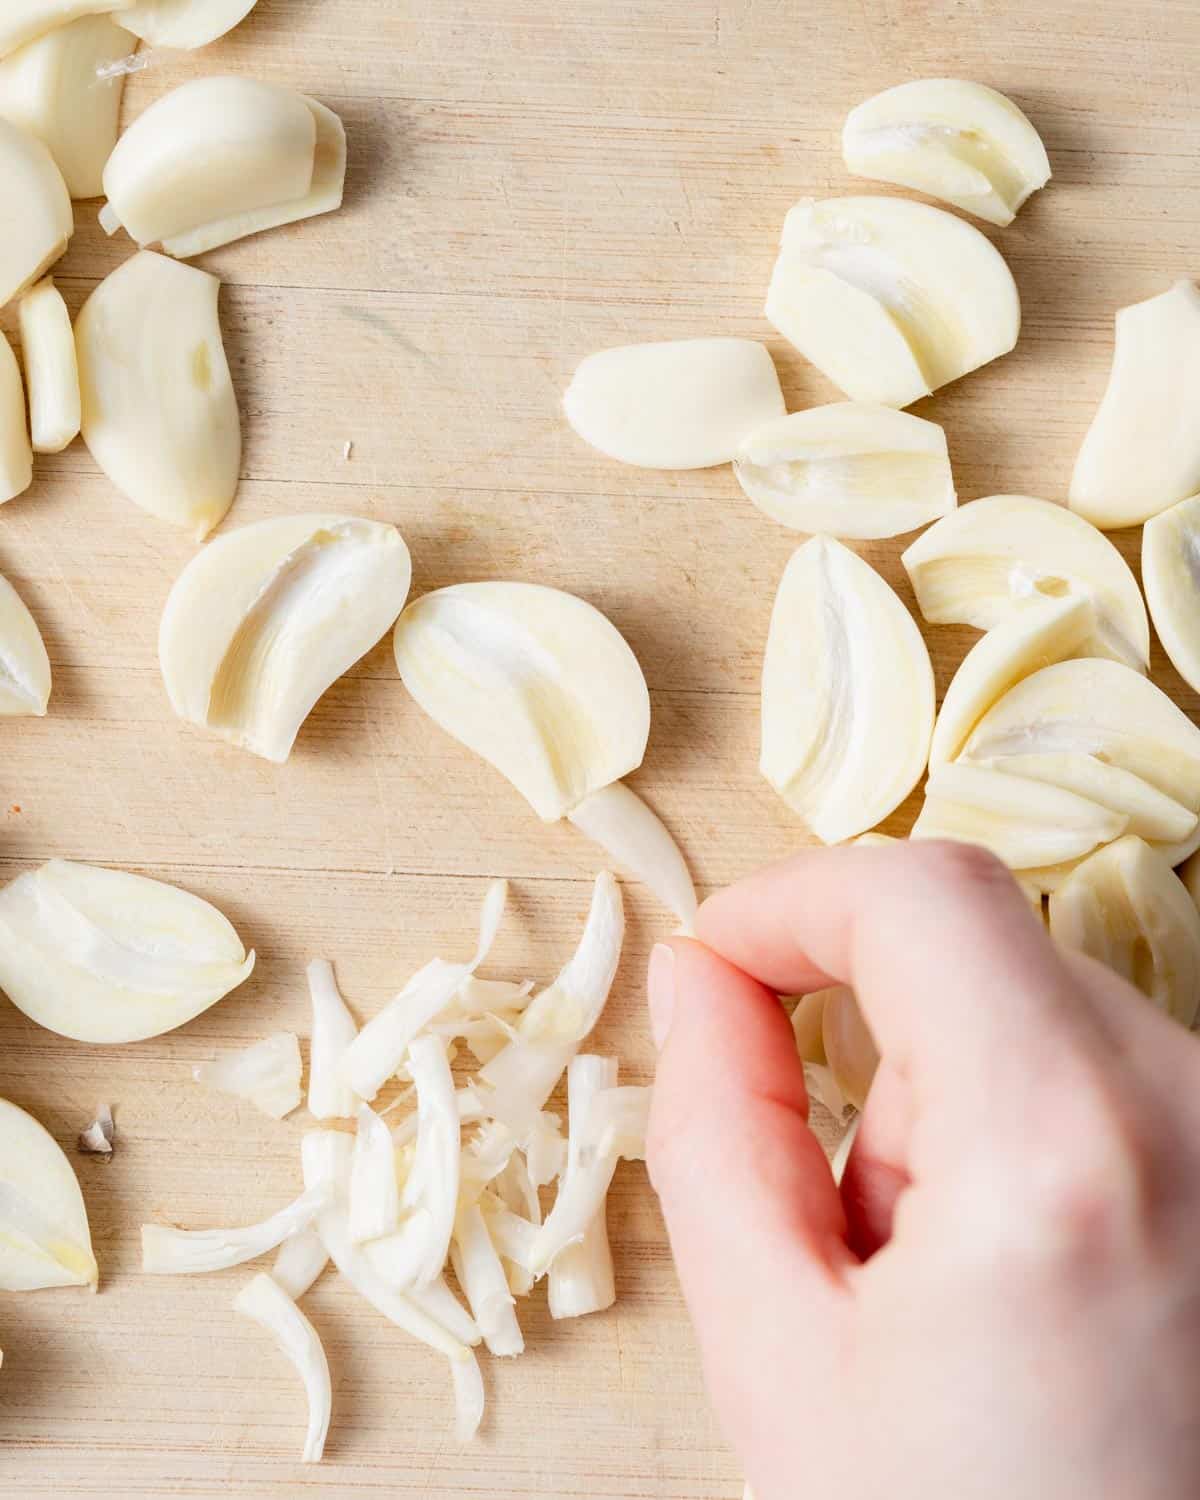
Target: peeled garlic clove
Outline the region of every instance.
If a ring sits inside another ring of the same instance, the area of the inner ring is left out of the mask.
[[[81,17],[127,10],[134,0],[6,0],[0,18],[0,58],[53,30],[63,27]]]
[[[11,346],[0,332],[0,504],[24,492],[32,482],[32,449],[26,425],[26,404],[20,369]]]
[[[158,243],[171,255],[188,258],[244,236],[329,211],[340,206],[345,167],[345,141],[341,121],[323,105],[281,86],[238,77],[215,77],[192,80],[153,103],[120,138],[104,169],[103,186],[109,200],[100,221],[111,234],[120,225],[142,246]]]
[[[81,402],[75,339],[68,309],[52,278],[48,276],[23,295],[17,307],[29,402],[33,452],[56,453],[66,448],[81,430]]]
[[[929,776],[924,804],[911,832],[912,839],[945,839],[979,845],[990,850],[1014,870],[1032,869],[1074,859],[1119,836],[1127,825],[1125,817],[1063,788],[978,766],[955,763],[937,767]]]
[[[785,525],[806,532],[861,539],[888,538],[924,526],[955,509],[956,500],[945,435],[937,424],[882,406],[845,401],[786,415],[755,429],[742,444],[734,463],[735,474],[748,497],[765,513]]]
[[[103,168],[116,143],[126,73],[111,67],[136,49],[136,39],[107,15],[89,15],[41,35],[0,62],[0,115],[44,142],[62,173],[71,199],[85,199],[101,196]]]
[[[173,710],[179,717],[276,763],[287,760],[299,729],[321,695],[381,638],[402,610],[411,579],[411,556],[397,529],[389,525],[347,516],[306,515],[261,522],[223,535],[196,556],[176,581],[164,609],[159,634],[159,661]]]
[[[84,1201],[70,1163],[51,1135],[31,1116],[8,1101],[0,1100],[0,1291],[27,1291],[60,1286],[97,1286],[98,1276]]]
[[[139,253],[109,275],[93,292],[78,315],[75,332],[82,405],[82,434],[91,454],[117,488],[148,513],[192,530],[199,541],[225,516],[237,490],[241,457],[240,417],[222,341],[217,308],[220,283],[217,278],[150,252]]]
[[[1070,508],[1104,530],[1140,523],[1200,490],[1200,291],[1191,281],[1179,281],[1167,292],[1117,312],[1114,358],[1108,386],[1078,455],[1069,488]]]
[[[863,1108],[880,1061],[878,1050],[852,990],[843,985],[827,990],[822,1013],[822,1041],[826,1061],[842,1094],[849,1103],[859,1110]]]
[[[774,365],[764,345],[744,339],[709,338],[635,345],[604,350],[585,359],[578,368],[564,398],[564,411],[571,426],[584,441],[614,459],[647,468],[695,469],[731,462],[743,440],[763,423],[785,414],[785,404]]]
[[[852,399],[901,408],[1013,349],[1020,328],[1020,306],[1015,283],[1001,255],[975,228],[945,211],[897,198],[864,196],[800,202],[788,212],[765,311],[773,326]]]
[[[228,920],[209,903],[176,887],[125,872],[54,859],[37,870],[18,877],[0,891],[0,987],[24,1014],[52,1031],[75,1040],[107,1044],[142,1040],[174,1029],[203,1012],[248,978],[255,965]]]
[[[934,680],[928,653],[916,624],[890,587],[868,564],[832,538],[815,537],[797,550],[787,566],[776,598],[763,667],[761,772],[821,840],[830,845],[866,831],[894,811],[918,782],[926,763],[934,715]]]
[[[121,15],[122,25],[151,47],[191,50],[208,45],[236,27],[252,10],[258,0],[141,0]]]
[[[7,120],[0,117],[0,193],[7,202],[20,208],[9,215],[0,244],[0,308],[37,280],[64,254],[74,226],[71,204],[64,180],[49,150],[39,139]]]
[[[1149,658],[1149,625],[1138,584],[1118,550],[1094,527],[1065,508],[1025,496],[995,496],[968,503],[934,525],[907,548],[902,557],[924,618],[931,624],[964,623],[988,631],[1018,611],[1042,605],[1046,600],[1079,593],[1091,599],[1097,612],[1097,629],[1080,650],[1081,654],[1111,658],[1143,671]]]
[[[934,766],[955,759],[978,722],[991,705],[1020,680],[1043,667],[1064,659],[1082,649],[1095,630],[1096,613],[1088,597],[1069,595],[1061,599],[1047,598],[1036,608],[1016,612],[988,631],[969,651],[950,682],[934,728],[929,765]]]
[[[1169,508],[1146,522],[1142,536],[1142,579],[1152,620],[1164,648],[1174,667],[1193,690],[1200,690],[1200,494]]]
[[[1097,959],[1136,986],[1156,1006],[1189,1028],[1195,1021],[1200,1000],[1200,916],[1184,885],[1163,859],[1141,839],[1129,835],[1083,861],[1050,897],[1050,932],[1057,941]]]
[[[51,668],[46,649],[36,622],[12,585],[0,575],[0,715],[45,715],[51,690]]]
[[[842,138],[844,163],[852,174],[916,189],[1001,226],[1009,224],[1022,204],[1051,178],[1050,165],[1040,135],[1022,111],[1006,96],[984,85],[962,80],[940,78],[915,80],[887,89],[856,107],[847,117]]]

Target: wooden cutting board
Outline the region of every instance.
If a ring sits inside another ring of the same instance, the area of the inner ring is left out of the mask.
[[[750,507],[727,470],[674,475],[623,469],[581,446],[559,418],[559,395],[583,354],[620,342],[718,333],[764,338],[777,357],[792,407],[832,398],[834,392],[775,336],[759,312],[784,211],[798,196],[859,190],[840,166],[838,135],[847,108],[885,85],[924,74],[973,77],[1011,93],[1045,134],[1056,178],[998,238],[1025,302],[1025,330],[1017,352],[917,408],[946,425],[961,497],[1016,491],[1058,499],[1107,373],[1114,310],[1200,271],[1199,14],[1193,0],[277,0],[262,0],[244,27],[194,60],[155,56],[127,90],[127,116],[188,75],[226,70],[287,83],[329,102],[349,127],[350,169],[345,212],[222,249],[202,262],[224,279],[223,320],[247,435],[242,488],[227,525],[303,510],[343,510],[397,523],[413,549],[417,590],[483,577],[533,580],[579,592],[616,620],[646,667],[655,723],[639,787],[677,833],[705,891],[797,846],[803,833],[756,773],[759,664],[774,587],[797,539]],[[711,1418],[659,1216],[640,1168],[622,1168],[611,1204],[621,1301],[608,1315],[555,1326],[539,1298],[522,1310],[531,1352],[517,1363],[486,1362],[490,1413],[479,1443],[454,1445],[444,1364],[385,1325],[330,1275],[310,1299],[335,1375],[335,1420],[325,1466],[301,1468],[302,1394],[288,1366],[229,1305],[243,1275],[157,1281],[138,1275],[138,1224],[151,1217],[197,1226],[250,1221],[294,1196],[302,1116],[279,1125],[194,1086],[190,1066],[282,1027],[307,1032],[304,963],[331,956],[355,1010],[366,1017],[431,954],[468,952],[485,876],[511,876],[516,900],[490,972],[551,978],[579,931],[596,858],[568,828],[540,826],[515,792],[431,725],[405,696],[385,642],[318,704],[285,768],[271,767],[186,729],[170,717],[155,659],[158,612],[193,545],[119,497],[77,443],[0,515],[0,565],[35,611],[54,663],[50,717],[3,723],[0,865],[6,878],[54,855],[115,864],[179,883],[219,904],[260,955],[253,981],[183,1032],[132,1047],[89,1050],[0,1009],[0,1092],[36,1113],[68,1148],[100,1100],[116,1106],[120,1147],[112,1163],[77,1159],[103,1273],[101,1293],[0,1296],[0,1494],[93,1497],[584,1497],[715,1500],[740,1494],[738,1467]],[[644,1082],[652,1066],[640,977],[665,915],[635,887],[626,960],[600,1039]],[[58,278],[73,306],[132,249],[123,235],[106,241],[88,204]],[[971,633],[941,628],[929,634],[943,688]],[[911,603],[895,543],[863,549]],[[1190,711],[1198,706],[1159,657],[1155,678]]]

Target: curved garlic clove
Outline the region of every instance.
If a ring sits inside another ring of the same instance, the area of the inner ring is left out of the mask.
[[[50,32],[68,25],[81,17],[126,11],[135,0],[6,0],[0,18],[0,58],[6,57],[17,49]]]
[[[616,781],[587,797],[567,815],[571,823],[609,854],[636,879],[647,886],[659,900],[679,917],[684,933],[693,932],[698,904],[693,882],[681,851],[660,819],[636,793],[623,782]]]
[[[56,453],[66,448],[81,431],[81,401],[75,338],[67,306],[51,277],[46,277],[23,295],[18,302],[18,318],[25,369],[33,452]]]
[[[209,903],[179,888],[140,876],[90,865],[53,860],[37,870],[18,877],[0,891],[0,986],[23,1013],[50,1030],[75,1040],[106,1044],[144,1040],[177,1028],[209,1008],[248,978],[255,965],[229,921]]]
[[[14,352],[6,337],[0,331],[0,504],[24,492],[33,481],[33,454],[26,422],[26,402],[20,369]]]
[[[844,1098],[858,1110],[863,1108],[880,1061],[879,1053],[853,991],[846,986],[838,986],[827,991],[822,1013],[822,1042],[825,1059]]]
[[[1195,1021],[1200,1000],[1200,915],[1185,886],[1162,857],[1140,839],[1129,835],[1083,861],[1051,895],[1049,905],[1050,934],[1059,942],[1098,960],[1136,986],[1156,1006],[1188,1028]]]
[[[340,205],[345,171],[345,137],[339,118],[321,104],[281,86],[238,77],[210,77],[187,82],[151,105],[120,138],[104,169],[103,183],[108,202],[101,221],[110,234],[120,225],[142,246],[160,242],[165,252],[183,259],[257,232],[333,210]]]
[[[939,78],[914,80],[883,91],[851,110],[844,125],[842,141],[844,162],[851,174],[916,189],[999,226],[1010,224],[1021,205],[1050,179],[1051,171],[1045,148],[1035,127],[1010,98],[986,86],[963,80]]]
[[[1142,578],[1151,618],[1171,664],[1190,687],[1200,691],[1200,495],[1195,495],[1173,506],[1147,521],[1142,533]]]
[[[139,0],[121,15],[121,24],[151,47],[193,50],[207,45],[234,29],[253,9],[258,0]]]
[[[977,229],[943,210],[897,198],[862,196],[799,203],[789,211],[767,298],[766,315],[779,332],[853,400],[903,407],[1013,349],[1020,329],[1020,304],[1015,284],[1003,257]]]
[[[771,356],[763,344],[744,339],[707,338],[612,348],[590,355],[580,364],[565,395],[564,410],[569,424],[584,441],[613,459],[647,468],[676,469],[704,468],[731,462],[745,437],[763,423],[785,414],[785,403]]]
[[[10,1102],[0,1099],[0,1291],[26,1291],[65,1286],[96,1286],[99,1274],[92,1247],[86,1210],[78,1182],[66,1156],[50,1134],[34,1118]]]
[[[1092,599],[1098,616],[1096,631],[1081,649],[1081,654],[1109,657],[1144,671],[1149,655],[1149,625],[1141,595],[1132,571],[1112,543],[1085,520],[1063,507],[1026,496],[992,496],[958,508],[912,543],[901,556],[923,616],[931,624],[960,623],[989,631],[1017,611],[1036,607],[1048,599],[1079,593]]]
[[[1167,292],[1117,312],[1114,358],[1108,385],[1079,452],[1068,490],[1071,509],[1104,530],[1138,524],[1200,490],[1200,290],[1191,281],[1179,281]]]
[[[20,212],[10,215],[0,242],[0,308],[35,282],[64,254],[74,227],[73,211],[65,182],[49,150],[39,139],[8,120],[0,117],[0,192],[5,202],[20,206]]]
[[[390,525],[338,515],[306,515],[261,522],[225,534],[197,555],[178,578],[164,607],[159,636],[159,661],[173,710],[179,717],[276,763],[285,762],[304,721],[324,692],[383,637],[403,608],[411,578],[411,556],[399,532]]]
[[[944,431],[936,424],[889,407],[845,401],[786,415],[755,429],[741,445],[733,471],[750,500],[768,515],[792,529],[855,539],[889,538],[922,527],[952,511],[957,504]]]
[[[797,550],[786,568],[775,603],[763,664],[761,773],[825,844],[837,843],[873,827],[894,811],[918,782],[926,764],[934,715],[934,680],[928,653],[916,624],[892,589],[868,564],[832,538],[815,537]]]
[[[0,715],[45,715],[51,690],[51,666],[41,634],[32,615],[8,580],[0,576]]]
[[[0,114],[45,143],[61,172],[71,199],[95,198],[102,194],[102,170],[118,139],[120,110],[126,73],[111,66],[134,52],[136,39],[108,15],[88,15],[50,31],[0,61]]]
[[[75,329],[82,407],[82,434],[89,451],[116,487],[143,510],[204,537],[226,514],[237,490],[241,457],[240,417],[221,335],[217,306],[220,284],[217,278],[150,252],[141,252],[110,274],[93,292],[79,313]]]

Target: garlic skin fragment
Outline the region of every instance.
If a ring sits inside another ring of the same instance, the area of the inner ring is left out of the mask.
[[[1192,689],[1200,692],[1200,495],[1193,495],[1146,521],[1142,535],[1142,577],[1151,619],[1172,665]]]
[[[734,462],[734,473],[749,499],[768,516],[795,530],[854,539],[890,538],[929,524],[952,511],[957,503],[944,431],[936,424],[886,406],[844,401],[787,415],[754,430],[741,446]]]
[[[218,279],[150,252],[141,252],[110,274],[91,294],[78,315],[75,331],[82,409],[82,433],[88,449],[114,485],[144,511],[191,531],[199,542],[221,521],[232,503],[238,485],[241,457],[240,418],[218,320]]]
[[[78,1041],[107,1044],[142,1040],[175,1029],[206,1010],[250,976],[255,962],[226,918],[210,904],[181,889],[145,877],[89,865],[54,860],[35,871],[23,874],[0,890],[0,986],[19,1009],[46,1029]]]
[[[1051,895],[1049,905],[1050,934],[1060,943],[1094,957],[1139,988],[1157,1007],[1189,1029],[1195,1021],[1200,1000],[1200,914],[1183,883],[1161,856],[1140,839],[1129,835],[1083,861]]]
[[[26,425],[26,404],[20,369],[14,352],[6,337],[0,332],[0,503],[14,498],[30,487],[33,475],[33,453]]]
[[[1014,102],[994,89],[964,80],[936,78],[913,80],[888,89],[859,104],[847,117],[842,136],[843,160],[852,174],[921,191],[1001,227],[1010,224],[1022,204],[1051,178],[1050,164],[1038,131]]]
[[[51,277],[46,277],[22,296],[17,307],[28,397],[33,452],[56,453],[66,448],[79,433],[81,425],[81,401],[75,339],[68,308]]]
[[[46,715],[51,689],[51,666],[41,634],[31,614],[9,581],[0,575],[0,716],[27,715],[42,716]]]
[[[0,117],[0,189],[7,203],[19,204],[21,212],[11,215],[0,243],[0,308],[41,278],[64,253],[75,226],[70,198],[63,177],[48,148],[38,138],[6,119]]]
[[[1071,509],[1105,531],[1142,522],[1200,490],[1200,290],[1190,281],[1179,281],[1167,292],[1117,312],[1114,358],[1108,386],[1079,452],[1068,491]]]
[[[402,537],[393,526],[346,516],[307,515],[260,522],[223,535],[194,557],[173,586],[159,626],[159,662],[172,707],[178,717],[275,763],[285,763],[304,720],[327,689],[381,639],[403,608],[411,578],[411,558]]]
[[[122,24],[149,47],[193,50],[207,45],[234,29],[253,9],[258,0],[140,0],[122,14]]]
[[[852,400],[902,408],[1013,349],[1020,329],[1020,308],[1016,285],[1002,256],[977,229],[943,210],[897,198],[860,196],[798,202],[788,213],[766,303],[766,316],[779,332]]]
[[[10,1102],[0,1099],[0,1291],[26,1291],[65,1286],[97,1286],[99,1273],[92,1247],[85,1205],[72,1167],[57,1143],[37,1120]]]
[[[788,563],[776,599],[763,663],[761,773],[825,844],[837,843],[873,827],[895,810],[919,781],[927,759],[934,718],[935,689],[930,657],[914,620],[883,578],[851,551],[832,538],[816,537],[799,548]]]
[[[0,16],[0,58],[6,57],[20,47],[56,29],[64,27],[82,16],[126,11],[135,0],[5,0],[3,12]]]
[[[973,501],[935,524],[907,548],[901,559],[910,579],[923,617],[931,624],[960,623],[988,631],[1017,612],[1041,606],[1048,599],[1079,593],[1091,599],[1097,614],[1097,628],[1078,654],[1114,659],[1143,672],[1149,660],[1150,636],[1145,606],[1132,571],[1112,543],[1084,519],[1063,507],[1030,497],[1001,495]]]
[[[271,1333],[280,1349],[295,1367],[304,1384],[308,1405],[308,1425],[301,1458],[303,1463],[317,1463],[322,1458],[332,1413],[332,1392],[329,1366],[319,1335],[289,1295],[267,1273],[258,1273],[244,1286],[233,1303],[234,1309]]]
[[[273,1119],[282,1120],[300,1105],[302,1097],[301,1083],[302,1065],[298,1039],[293,1033],[280,1032],[237,1052],[225,1055],[213,1062],[193,1067],[194,1080],[207,1087],[251,1102]]]
[[[589,356],[579,365],[563,400],[568,423],[584,441],[613,459],[645,468],[685,470],[710,467],[730,462],[747,436],[764,423],[783,416],[786,409],[775,366],[765,345],[745,339],[709,338],[611,348]]]
[[[332,965],[324,960],[313,960],[306,970],[312,1010],[312,1027],[310,1043],[308,1110],[315,1119],[350,1118],[356,1114],[358,1098],[343,1075],[343,1058],[359,1032],[357,1025],[347,1008],[338,988]]]

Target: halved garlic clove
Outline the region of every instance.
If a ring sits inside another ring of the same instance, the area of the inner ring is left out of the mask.
[[[1200,1001],[1200,916],[1185,886],[1159,854],[1131,834],[1084,860],[1049,898],[1050,932],[1057,941],[1100,961],[1133,984],[1160,1009],[1188,1028],[1194,1023]]]
[[[384,635],[402,610],[412,576],[409,552],[399,532],[390,525],[347,516],[305,515],[261,522],[223,535],[197,555],[178,578],[164,607],[159,636],[159,661],[173,710],[181,718],[278,764],[287,760],[299,729],[321,695]]]
[[[1138,524],[1200,490],[1200,290],[1191,281],[1179,281],[1167,292],[1117,312],[1115,352],[1108,386],[1079,452],[1069,488],[1070,508],[1104,530]]]
[[[935,724],[930,752],[931,767],[956,759],[974,727],[992,705],[1020,680],[1043,667],[1062,660],[1081,650],[1095,631],[1096,617],[1092,602],[1083,595],[1069,595],[1061,599],[1047,598],[1037,607],[1015,613],[992,628],[968,651],[948,687]]]
[[[94,198],[102,195],[102,170],[118,139],[119,117],[126,73],[111,66],[135,51],[137,40],[107,15],[88,15],[50,31],[0,61],[0,114],[45,143],[61,172],[72,200]]]
[[[30,612],[8,580],[0,576],[0,715],[45,715],[51,690],[51,666],[41,634]]]
[[[64,1286],[96,1286],[99,1272],[93,1252],[85,1205],[71,1164],[51,1135],[31,1116],[8,1101],[0,1100],[0,1291],[25,1291]]]
[[[236,27],[253,9],[258,0],[138,0],[121,16],[122,24],[150,47],[192,50],[208,45]]]
[[[1147,521],[1142,533],[1142,579],[1152,621],[1172,665],[1189,686],[1200,692],[1200,495],[1195,495],[1173,506]]]
[[[589,356],[580,364],[563,399],[567,421],[582,439],[611,458],[645,468],[676,469],[704,468],[731,462],[745,438],[765,422],[783,415],[786,408],[775,367],[766,346],[748,339],[708,338],[611,348]]]
[[[1050,165],[1040,135],[1024,113],[1006,96],[986,86],[964,80],[937,78],[913,80],[883,91],[851,110],[842,132],[843,161],[852,174],[915,189],[1000,226],[1010,224],[1021,205],[1051,178]]]
[[[4,334],[0,331],[0,504],[24,492],[33,481],[33,454],[26,422],[26,404],[20,369],[12,348]]]
[[[779,332],[852,399],[901,408],[1013,349],[1020,327],[1020,304],[1015,284],[1003,257],[977,229],[943,210],[897,198],[862,196],[799,203],[789,211],[767,298],[766,315]]]
[[[341,204],[345,170],[345,136],[340,119],[323,105],[284,87],[237,76],[194,79],[154,102],[120,138],[105,167],[102,181],[108,200],[100,221],[110,234],[122,225],[141,246],[159,243],[167,254],[184,259],[257,232],[334,210]]]
[[[81,17],[127,10],[135,0],[6,0],[0,19],[0,58],[53,30],[63,27]]]
[[[25,369],[33,452],[56,453],[66,448],[81,431],[81,400],[75,340],[68,308],[51,277],[46,277],[22,296],[18,304],[18,318]]]
[[[64,253],[74,228],[72,205],[63,177],[48,148],[36,137],[6,119],[0,117],[0,193],[8,204],[19,205],[20,211],[11,213],[0,241],[0,308],[38,280]]]
[[[909,546],[902,556],[923,617],[931,624],[960,623],[989,631],[1017,611],[1042,605],[1046,599],[1081,594],[1091,599],[1097,611],[1097,628],[1081,649],[1081,654],[1109,657],[1143,671],[1149,658],[1149,623],[1135,576],[1113,544],[1085,520],[1063,507],[1030,497],[1001,495],[973,501],[937,523]]]
[[[928,652],[912,617],[882,577],[846,547],[829,538],[815,537],[795,551],[784,573],[774,607],[764,661],[762,687],[762,774],[825,844],[837,843],[873,827],[895,810],[919,780],[926,763],[934,717],[934,680]]]
[[[952,511],[957,504],[944,431],[935,423],[883,406],[845,401],[786,415],[755,429],[741,446],[734,462],[734,472],[747,496],[766,514],[792,529],[858,539],[888,538],[922,527]]]
[[[237,490],[241,457],[240,419],[218,320],[218,278],[150,252],[141,252],[110,274],[92,293],[79,313],[75,332],[82,406],[82,434],[90,452],[115,486],[144,511],[191,530],[199,541],[225,516]]]
[[[54,859],[37,870],[18,877],[0,891],[0,986],[19,1009],[45,1028],[77,1041],[107,1044],[151,1038],[181,1026],[210,1007],[248,978],[255,965],[229,921],[209,903],[179,888],[138,875]]]
[[[1010,775],[987,767],[954,763],[937,767],[928,778],[925,801],[910,835],[914,839],[943,839],[981,845],[1016,870],[1032,869],[1072,860],[1121,835],[1127,823],[1125,817],[1061,787]]]

